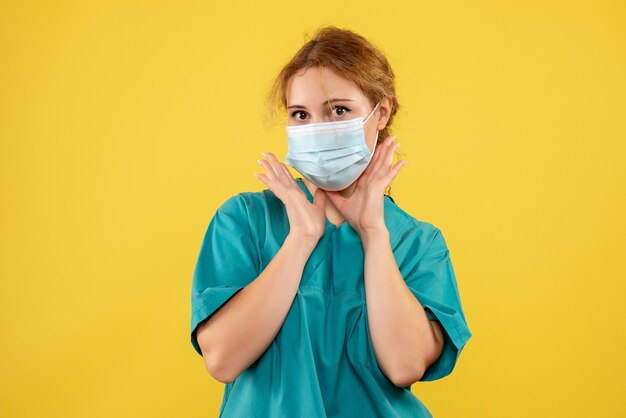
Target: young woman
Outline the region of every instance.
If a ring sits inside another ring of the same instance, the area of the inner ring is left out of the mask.
[[[304,177],[294,178],[285,165],[270,151],[259,161],[265,173],[256,175],[267,188],[258,192],[241,192],[226,200],[215,213],[207,229],[194,272],[192,288],[191,342],[213,377],[226,384],[219,417],[427,417],[432,415],[410,389],[413,382],[439,379],[451,373],[463,347],[471,337],[462,308],[449,251],[440,229],[406,213],[385,192],[406,161],[391,163],[398,144],[388,131],[397,108],[393,73],[384,55],[360,35],[330,26],[319,30],[279,73],[270,95],[270,103],[287,110],[288,153],[285,161]]]

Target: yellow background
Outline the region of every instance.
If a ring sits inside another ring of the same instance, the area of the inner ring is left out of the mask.
[[[468,322],[473,334],[453,374],[440,381],[414,384],[413,390],[437,417],[617,417],[626,415],[623,379],[626,372],[626,256],[626,146],[626,4],[622,1],[508,1],[480,2],[380,1],[286,2],[4,2],[0,7],[1,275],[0,417],[216,417],[224,386],[211,378],[189,341],[191,279],[201,240],[215,209],[232,194],[266,188],[255,176],[261,151],[273,151],[284,161],[287,143],[281,120],[271,125],[264,123],[264,97],[272,77],[319,25],[332,24],[359,32],[384,50],[396,74],[401,109],[394,126],[407,164],[393,183],[392,195],[406,211],[441,228],[449,245]]]

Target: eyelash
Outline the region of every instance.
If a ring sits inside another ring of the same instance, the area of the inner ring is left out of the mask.
[[[345,107],[346,106],[336,105],[331,110],[331,111],[340,108],[346,111],[344,113],[343,115],[336,115],[340,117],[341,117],[351,111],[351,110]],[[303,121],[303,119],[300,119],[296,117],[296,114],[301,113],[307,113],[301,110],[297,110],[292,113],[291,116],[295,118],[299,121]]]

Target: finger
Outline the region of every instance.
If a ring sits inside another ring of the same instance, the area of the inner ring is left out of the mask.
[[[326,192],[319,188],[318,187],[315,191],[313,200],[313,204],[317,206],[322,209],[324,209],[325,208]]]
[[[387,178],[387,185],[390,185],[392,180],[396,177],[402,167],[403,167],[409,162],[405,160],[404,161],[400,161],[396,163],[390,171],[389,174],[389,178]]]
[[[386,157],[386,162],[385,167],[389,167],[392,163],[393,161],[394,153],[398,147],[400,142],[396,142],[391,145],[390,145],[388,150],[388,154]]]
[[[358,187],[362,184],[366,184],[368,183],[369,175],[371,171],[372,170],[368,171],[368,170],[370,167],[370,165],[368,165],[368,167],[363,172],[357,179],[355,188],[360,188]]]
[[[268,180],[275,180],[276,178],[276,174],[274,170],[271,166],[269,162],[264,159],[260,159],[256,161],[265,169],[267,176]]]
[[[281,164],[281,166],[290,182],[293,186],[298,187],[298,186],[295,180],[289,171],[287,167],[283,164]]]
[[[324,195],[325,194],[327,199],[328,199],[332,202],[334,206],[338,208],[342,206],[341,201],[340,202],[341,195],[336,191],[324,191]]]
[[[367,166],[362,174],[362,176],[367,176],[372,170],[372,168],[376,161],[380,152],[380,144],[377,144],[374,153]]]
[[[394,137],[388,137],[382,145],[381,149],[381,153],[377,160],[373,169],[373,171],[377,172],[383,167],[383,163],[387,160],[387,157],[389,149],[389,144],[391,144]],[[388,167],[388,162],[387,165]]]
[[[375,166],[377,162],[384,144],[389,138],[390,137],[387,138],[381,142],[376,144],[376,149],[375,147],[374,154],[370,162],[364,171],[364,174],[367,175],[374,170],[374,166]]]
[[[374,163],[376,163],[380,157],[381,153],[384,151],[385,145],[387,145],[396,136],[390,136],[377,145],[377,149],[375,151],[375,159]]]
[[[259,173],[255,173],[254,175],[257,179],[261,180],[269,189],[269,181],[270,181],[266,175]]]
[[[284,187],[280,181],[272,180],[267,176],[263,174],[255,174],[255,176],[265,184],[269,190],[271,190],[277,198],[284,202]]]
[[[282,181],[286,181],[288,180],[282,168],[280,168],[281,164],[281,163],[272,152],[268,152],[264,154],[268,160],[269,160],[272,166],[275,171],[277,178]]]
[[[388,149],[389,144],[392,143],[392,142],[395,137],[396,136],[389,136],[391,137],[387,137],[380,147],[380,151],[379,155],[375,164],[376,164],[375,169],[376,171],[380,169],[382,165],[382,163],[385,159],[386,153]]]

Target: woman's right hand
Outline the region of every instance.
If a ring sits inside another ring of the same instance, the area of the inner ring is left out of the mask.
[[[256,160],[266,169],[266,174],[254,174],[285,204],[290,226],[289,234],[309,241],[315,246],[324,233],[326,224],[325,203],[326,196],[323,190],[318,188],[315,193],[313,204],[309,202],[307,196],[300,188],[286,166],[279,161],[272,152],[262,154],[268,159]]]

